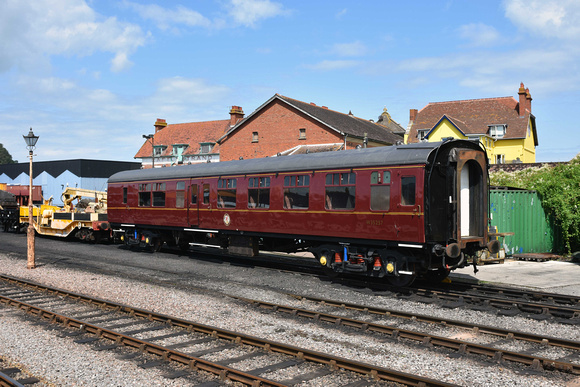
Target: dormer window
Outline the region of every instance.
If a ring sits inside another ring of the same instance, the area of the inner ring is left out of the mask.
[[[210,153],[215,143],[211,143],[207,142],[208,143],[200,143],[200,154],[206,154]]]
[[[496,138],[503,138],[506,132],[506,125],[491,125],[489,126],[489,130],[488,132],[491,137]]]
[[[426,136],[428,132],[428,130],[418,130],[418,137],[419,141],[424,141],[426,140]]]
[[[174,144],[173,147],[173,155],[176,156],[181,156],[185,150],[188,146],[187,144]]]
[[[154,156],[159,157],[157,156],[161,156],[163,152],[164,152],[167,147],[162,145],[156,146],[158,145],[154,146]]]

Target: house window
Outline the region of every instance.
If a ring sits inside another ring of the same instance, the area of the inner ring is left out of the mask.
[[[304,128],[300,128],[299,131],[299,139],[301,140],[305,140],[306,138],[306,129]]]
[[[325,206],[326,210],[345,210],[343,209],[351,210],[355,208],[355,195],[356,173],[333,173],[326,175]]]
[[[506,132],[506,125],[490,125],[489,128],[489,135],[494,138],[503,138]]]
[[[176,208],[184,208],[185,206],[185,182],[181,181],[176,183]]]
[[[308,209],[309,205],[309,191],[310,175],[290,175],[284,177],[284,209]]]
[[[413,176],[401,177],[401,205],[408,206],[415,205],[415,177]]]
[[[428,132],[428,130],[418,130],[418,138],[421,142],[422,141],[426,140],[426,136]]]
[[[219,179],[218,182],[218,192],[217,190],[218,198],[218,208],[236,208],[236,179]]]
[[[371,210],[384,211],[389,211],[390,207],[390,193],[391,173],[388,171],[377,172],[371,172],[371,202],[370,204]]]
[[[497,155],[496,156],[496,164],[504,164],[505,162],[505,155],[503,154],[499,154]]]
[[[138,205],[142,207],[149,207],[151,204],[151,184],[139,184],[139,201]]]
[[[248,208],[269,208],[270,198],[270,177],[255,177],[249,179],[248,184]]]
[[[253,132],[252,135],[252,142],[258,142],[259,140],[258,132]]]
[[[166,148],[166,146],[154,146],[154,156],[161,156],[163,152]]]
[[[166,192],[165,194],[166,184],[164,183],[154,183],[153,186],[153,206],[160,207],[164,207],[165,205],[165,200]]]
[[[206,154],[210,153],[214,143],[200,143],[200,154]]]

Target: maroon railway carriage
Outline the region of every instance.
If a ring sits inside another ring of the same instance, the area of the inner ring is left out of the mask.
[[[394,284],[405,285],[424,275],[445,276],[450,270],[465,265],[464,256],[487,248],[488,196],[487,158],[485,152],[476,142],[452,140],[443,143],[429,143],[225,162],[120,172],[110,178],[108,184],[108,218],[112,226],[127,244],[159,248],[164,242],[186,248],[191,244],[216,245],[238,254],[255,255],[260,250],[291,252],[310,251],[328,271],[385,277]],[[497,243],[492,243],[489,250],[497,250]]]

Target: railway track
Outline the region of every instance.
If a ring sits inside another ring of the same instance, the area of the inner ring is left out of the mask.
[[[498,362],[504,360],[519,363],[530,366],[536,370],[556,370],[580,375],[580,342],[537,334],[532,334],[514,330],[503,329],[479,324],[473,324],[460,321],[404,312],[388,309],[342,302],[328,299],[290,294],[286,295],[301,300],[309,301],[322,307],[332,307],[382,317],[404,319],[422,323],[436,324],[440,327],[451,327],[464,329],[476,335],[492,335],[500,338],[493,341],[491,345],[484,345],[440,336],[373,322],[334,314],[249,299],[241,297],[233,297],[242,301],[250,303],[258,307],[272,310],[278,312],[329,323],[383,334],[392,339],[405,339],[432,346],[436,346],[454,351],[460,354],[473,354],[486,356]],[[544,351],[548,347],[560,348],[566,351],[566,355],[556,359],[542,357],[533,353]],[[530,345],[520,353],[503,349],[499,346],[515,341],[528,342]]]
[[[478,310],[494,310],[503,315],[515,315],[521,313],[527,313],[529,317],[537,319],[556,318],[567,324],[580,324],[580,297],[553,293],[483,284],[473,284],[454,279],[452,283],[436,285],[426,285],[420,282],[411,287],[397,288],[386,283],[384,279],[376,278],[337,277],[331,278],[333,282],[347,286],[372,291],[377,293],[386,292],[414,301],[430,303],[435,301],[446,307],[468,307]],[[307,275],[326,277],[319,265],[313,258],[307,258],[291,255],[291,261],[284,255],[268,254],[251,258],[238,256],[231,254],[225,254],[220,250],[211,251],[203,250],[203,254],[238,264],[258,264],[263,267],[278,271],[297,272]]]
[[[18,367],[11,366],[6,364],[0,360],[0,387],[17,387],[32,386],[40,384],[40,379],[29,375],[27,372]]]
[[[66,335],[77,337],[76,343],[92,343],[102,350],[116,350],[121,345],[152,356],[140,366],[147,367],[159,366],[171,362],[179,366],[170,377],[186,377],[196,371],[203,371],[213,374],[218,378],[252,386],[284,386],[324,377],[343,378],[345,386],[357,386],[386,385],[390,383],[418,386],[451,386],[447,383],[359,362],[335,356],[292,346],[152,312],[57,289],[1,275],[0,300],[2,304],[22,310],[40,319],[66,328]],[[247,362],[258,364],[257,359],[266,360],[263,365],[241,370],[235,365]],[[217,355],[219,360],[211,361],[203,357]],[[128,359],[136,354],[127,354]]]

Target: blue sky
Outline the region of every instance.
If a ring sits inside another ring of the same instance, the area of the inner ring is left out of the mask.
[[[568,161],[580,151],[580,131],[576,112],[580,102],[580,2],[575,0],[433,1],[340,1],[208,0],[189,1],[1,0],[0,5],[0,143],[20,162],[28,161],[23,137],[31,127],[40,137],[34,159],[43,161],[81,158],[131,161],[143,142],[142,134],[152,133],[155,120],[161,117],[172,123],[227,119],[230,106],[239,104],[247,115],[276,93],[368,119],[376,119],[384,108],[405,128],[409,121],[409,109],[420,109],[430,102],[511,96],[515,98],[521,81],[529,88],[538,131],[537,161]]]

